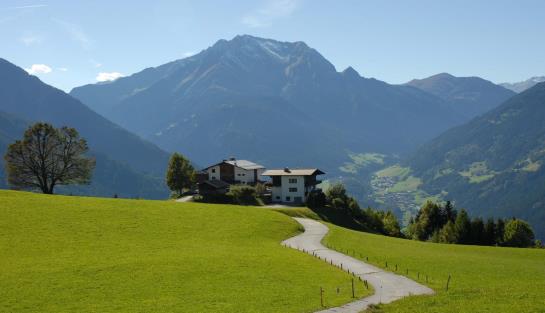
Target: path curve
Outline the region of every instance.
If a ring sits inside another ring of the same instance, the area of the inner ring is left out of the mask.
[[[342,306],[323,310],[316,313],[357,313],[366,309],[370,304],[389,303],[404,297],[412,295],[429,295],[434,294],[433,290],[406,277],[392,273],[371,265],[365,263],[357,259],[327,248],[320,243],[329,230],[327,226],[314,220],[305,218],[293,218],[304,227],[305,232],[282,242],[284,246],[300,250],[313,255],[328,262],[332,261],[334,265],[352,273],[363,280],[367,280],[375,289],[375,294],[370,296],[347,304]]]

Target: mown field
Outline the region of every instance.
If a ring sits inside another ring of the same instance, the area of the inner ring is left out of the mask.
[[[319,288],[324,286],[326,304],[332,306],[351,301],[350,276],[336,268],[303,253],[281,246],[280,241],[300,231],[298,224],[286,216],[270,210],[259,208],[156,201],[109,199],[44,195],[0,190],[0,312],[310,312],[320,308]],[[368,293],[358,283],[357,297]],[[338,286],[341,291],[339,295],[334,291]]]
[[[429,286],[437,292],[435,296],[410,297],[381,307],[373,312],[450,312],[454,313],[465,312],[526,312],[541,313],[545,312],[545,250],[452,245],[428,243],[381,236],[350,230],[329,224],[330,232],[324,240],[325,244],[361,259],[369,258],[370,263],[385,268],[387,261],[389,270],[394,271],[397,263],[398,273],[406,275],[409,268],[408,276]],[[452,277],[448,292],[445,289],[449,273]],[[429,280],[426,284],[426,274]]]

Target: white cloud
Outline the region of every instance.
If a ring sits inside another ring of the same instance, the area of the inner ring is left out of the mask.
[[[8,7],[0,8],[0,10],[13,10],[28,9],[37,8],[46,7],[49,5],[43,4],[37,4],[33,5],[26,5],[20,6]]]
[[[90,38],[80,27],[75,24],[70,23],[62,20],[54,19],[52,20],[64,28],[67,33],[68,33],[72,40],[80,44],[81,47],[86,50],[92,47],[93,43],[93,42]]]
[[[24,44],[24,45],[29,46],[43,42],[43,38],[39,36],[33,35],[25,35],[18,39]]]
[[[41,74],[46,74],[52,72],[52,68],[44,64],[34,64],[29,68],[25,68],[25,69],[28,73],[32,75]]]
[[[270,0],[261,8],[249,13],[243,17],[241,22],[246,25],[253,28],[264,27],[271,26],[274,20],[288,17],[292,15],[299,6],[299,0]]]
[[[101,72],[97,75],[96,79],[99,83],[100,82],[112,81],[124,76],[124,75],[118,72]]]

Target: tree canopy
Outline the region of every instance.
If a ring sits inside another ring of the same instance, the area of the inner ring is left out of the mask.
[[[175,191],[179,195],[183,194],[184,189],[189,189],[194,186],[196,178],[195,171],[190,161],[181,154],[175,152],[170,158],[166,175],[166,182],[171,191]]]
[[[9,146],[6,155],[4,156],[8,182],[14,189],[38,189],[47,194],[52,194],[56,185],[82,184],[90,184],[92,172],[95,166],[95,160],[85,155],[88,151],[87,141],[79,136],[78,132],[74,128],[64,127],[58,129],[47,123],[36,123],[26,130],[22,140],[18,140]]]

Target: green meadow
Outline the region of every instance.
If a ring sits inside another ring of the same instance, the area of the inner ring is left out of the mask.
[[[410,297],[376,308],[372,312],[450,312],[454,313],[465,312],[526,312],[545,313],[545,250],[454,245],[430,243],[387,237],[350,230],[329,224],[330,231],[324,240],[325,244],[345,253],[349,254],[383,268],[386,268],[386,261],[390,271],[394,271],[397,264],[397,273],[406,275],[408,268],[409,277],[431,287],[437,294],[433,296]],[[446,290],[446,284],[450,273],[451,279],[448,292]]]
[[[325,288],[324,301],[327,306],[335,306],[351,301],[351,278],[348,274],[309,255],[281,246],[279,242],[302,231],[297,223],[285,215],[263,208],[156,201],[109,199],[44,195],[10,191],[0,191],[0,312],[310,312],[320,309],[320,287]],[[357,298],[370,293],[357,283]]]

